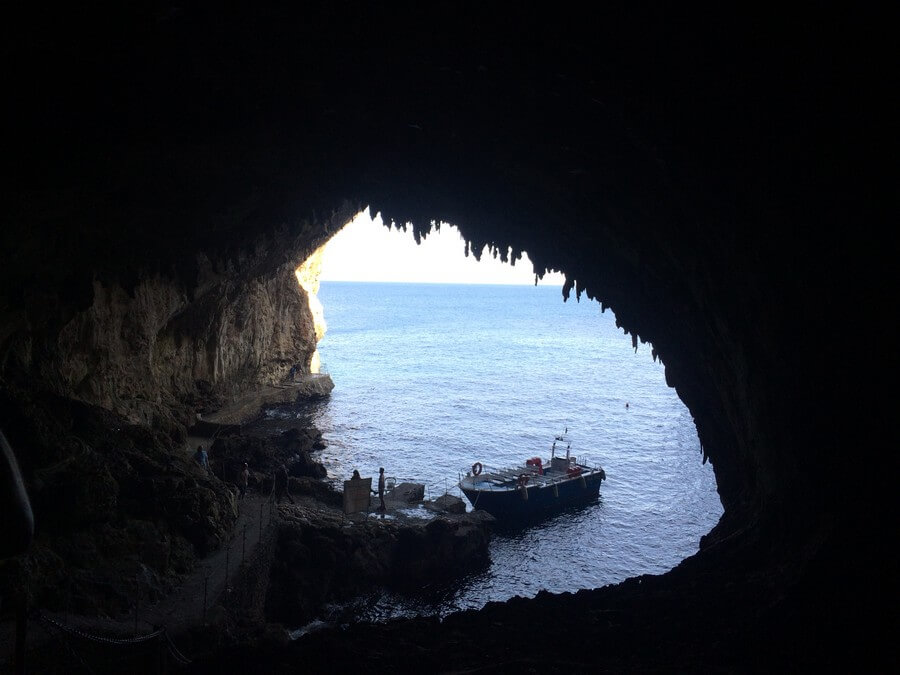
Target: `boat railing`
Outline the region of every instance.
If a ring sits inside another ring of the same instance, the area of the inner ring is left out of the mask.
[[[528,476],[528,485],[550,486],[570,480],[573,477],[565,473],[552,472],[548,471],[541,472],[539,468],[534,466],[510,467],[497,468],[484,465],[479,476],[474,476],[470,470],[460,473],[460,481],[470,479],[473,485],[477,485],[479,489],[494,490],[507,490],[518,481],[523,474]],[[601,471],[601,467],[591,467],[581,463],[577,463],[584,471],[582,475],[592,475]]]

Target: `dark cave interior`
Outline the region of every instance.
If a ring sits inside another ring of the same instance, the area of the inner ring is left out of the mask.
[[[513,647],[533,623],[560,636],[568,631],[603,649],[610,672],[744,672],[897,665],[893,486],[894,350],[873,345],[868,333],[895,333],[888,290],[897,253],[885,216],[896,105],[884,16],[829,13],[823,7],[740,12],[728,6],[705,11],[611,4],[588,8],[542,5],[505,11],[474,3],[401,3],[391,11],[352,1],[231,14],[174,7],[15,16],[4,27],[6,125],[0,305],[0,381],[6,406],[24,389],[91,401],[90,395],[62,383],[73,356],[59,345],[67,326],[91,307],[101,286],[133,298],[150,278],[182,290],[178,313],[167,325],[173,341],[196,334],[205,304],[228,304],[230,285],[300,263],[362,206],[425,233],[433,221],[453,222],[473,245],[527,250],[538,271],[557,268],[577,283],[565,292],[599,299],[636,340],[652,343],[671,385],[696,419],[704,460],[712,462],[725,514],[693,557],[668,574],[570,596],[507,603],[455,621],[359,628],[302,645],[312,659],[377,646],[379,668],[405,650],[422,653],[429,670],[466,671],[492,657],[509,668],[530,665],[537,673],[564,670],[564,659],[522,661]],[[483,632],[483,654],[459,656],[459,644]],[[568,671],[594,671],[589,655],[569,660]],[[540,621],[543,612],[568,620],[551,630]],[[183,400],[158,383],[160,400]]]

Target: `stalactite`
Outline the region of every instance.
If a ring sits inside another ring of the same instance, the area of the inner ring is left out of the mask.
[[[473,248],[473,254],[476,261],[480,262],[487,244],[483,241],[479,241]]]

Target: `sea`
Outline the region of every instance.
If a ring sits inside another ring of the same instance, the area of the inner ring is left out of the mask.
[[[723,512],[710,463],[704,465],[693,417],[664,378],[664,366],[651,357],[651,345],[633,341],[616,324],[613,312],[586,298],[564,300],[561,287],[550,286],[336,282],[325,281],[318,292],[328,329],[319,344],[321,371],[329,373],[335,385],[330,397],[314,404],[279,407],[268,412],[267,422],[274,429],[308,418],[321,430],[328,446],[318,457],[338,487],[356,469],[376,481],[380,466],[393,481],[423,483],[429,500],[447,493],[463,497],[456,483],[477,461],[487,466],[517,465],[536,455],[548,460],[555,437],[563,433],[577,460],[602,466],[607,476],[597,501],[520,530],[492,535],[489,566],[456,580],[402,595],[379,589],[351,604],[331,606],[317,623],[384,620],[397,617],[438,616],[520,596],[533,597],[542,590],[559,593],[602,587],[638,575],[664,573],[698,550],[699,539],[717,523]]]

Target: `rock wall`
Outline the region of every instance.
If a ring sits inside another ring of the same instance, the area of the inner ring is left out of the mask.
[[[180,423],[190,423],[193,413],[213,409],[258,386],[284,381],[293,366],[299,375],[318,371],[316,344],[325,331],[321,305],[316,298],[318,266],[303,265],[315,241],[273,237],[256,242],[254,248],[230,258],[209,259],[204,253],[197,254],[194,275],[186,279],[173,274],[143,274],[127,289],[120,281],[93,280],[88,306],[69,310],[69,317],[41,329],[26,311],[19,313],[19,321],[5,323],[0,377],[26,379],[31,386],[119,412],[133,422],[159,425],[173,418]],[[272,257],[283,261],[273,266]]]
[[[306,259],[295,271],[298,282],[305,292],[308,298],[308,304],[312,317],[316,340],[320,341],[324,336],[327,329],[324,313],[324,308],[317,296],[319,288],[319,280],[325,248],[323,245]],[[318,352],[314,352],[310,360],[309,373],[318,373],[320,368],[320,360]]]

